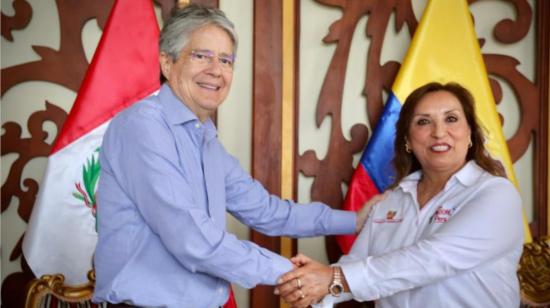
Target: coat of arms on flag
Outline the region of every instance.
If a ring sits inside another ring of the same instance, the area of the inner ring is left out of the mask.
[[[85,164],[82,167],[82,182],[76,182],[75,185],[77,191],[73,192],[73,196],[82,202],[83,202],[86,207],[90,209],[92,214],[95,219],[96,215],[96,194],[97,184],[99,179],[100,169],[100,165],[98,155],[100,148],[97,148],[87,160]],[[97,223],[96,226],[97,229]]]
[[[37,200],[23,242],[23,252],[32,270],[37,276],[59,273],[63,274],[68,284],[78,284],[87,281],[87,273],[92,267],[92,257],[97,240],[95,210],[95,190],[100,174],[100,165],[97,157],[102,138],[111,118],[120,111],[159,89],[158,40],[159,30],[152,2],[148,0],[137,1],[115,1],[103,34],[73,106],[53,146]]]

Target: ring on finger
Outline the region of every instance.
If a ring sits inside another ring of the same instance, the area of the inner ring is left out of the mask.
[[[300,289],[299,288],[300,299],[304,299],[305,297],[305,296],[302,290]]]
[[[300,279],[298,278],[296,278],[297,286],[300,290],[302,288],[302,284]]]

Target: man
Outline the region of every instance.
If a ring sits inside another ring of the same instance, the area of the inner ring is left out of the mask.
[[[102,169],[98,190],[98,222],[99,238],[94,259],[97,277],[94,301],[159,307],[219,307],[227,301],[230,281],[250,289],[259,284],[275,285],[280,275],[292,269],[289,260],[247,241],[242,241],[226,231],[226,210],[244,224],[268,235],[311,236],[330,234],[348,234],[357,231],[364,221],[366,215],[334,210],[321,203],[301,205],[271,195],[241,168],[237,160],[228,154],[217,139],[215,127],[209,117],[225,99],[230,89],[237,46],[237,38],[233,25],[220,10],[191,5],[174,13],[162,30],[160,40],[160,63],[162,72],[167,81],[157,95],[144,99],[118,115],[111,123],[104,138],[100,158]]]

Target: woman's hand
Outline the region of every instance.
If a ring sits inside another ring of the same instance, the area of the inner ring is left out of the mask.
[[[275,294],[280,294],[283,299],[293,307],[307,307],[320,301],[323,297],[329,293],[329,286],[332,280],[333,272],[332,267],[320,263],[302,254],[298,255],[290,259],[298,268],[281,276],[279,283],[275,290]]]
[[[383,193],[384,194],[379,194],[374,196],[365,203],[362,208],[357,214],[356,225],[356,233],[360,233],[374,205],[375,204],[383,200],[389,195],[389,191],[388,190]]]

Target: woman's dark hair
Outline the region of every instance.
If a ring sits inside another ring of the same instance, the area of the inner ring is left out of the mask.
[[[467,89],[456,83],[452,83],[443,84],[436,82],[431,82],[420,87],[413,91],[407,98],[401,110],[399,118],[396,127],[394,167],[396,172],[394,181],[391,187],[396,187],[403,178],[417,170],[421,169],[421,165],[413,153],[408,153],[405,148],[406,140],[408,135],[414,112],[419,102],[429,93],[440,91],[445,91],[456,97],[460,103],[471,131],[471,139],[472,145],[467,151],[466,161],[473,160],[482,168],[493,175],[500,176],[505,176],[504,169],[500,163],[492,158],[486,150],[484,146],[485,138],[481,126],[478,124],[475,112],[475,106],[473,97]]]

